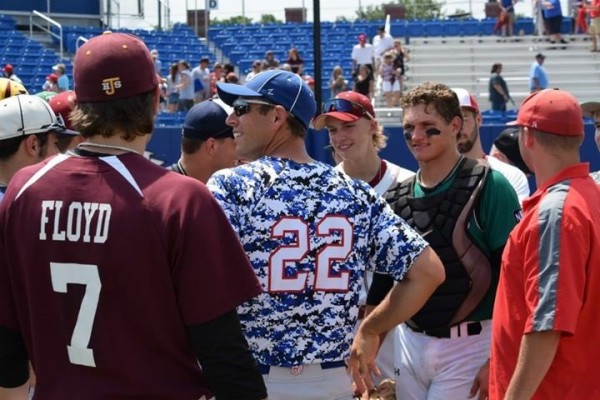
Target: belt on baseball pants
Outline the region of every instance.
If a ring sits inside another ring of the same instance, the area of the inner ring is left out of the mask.
[[[475,322],[466,322],[450,327],[446,327],[426,329],[422,329],[407,322],[406,321],[406,325],[412,330],[419,333],[438,338],[450,338],[479,335],[482,331],[482,327],[481,322],[477,321]]]
[[[324,362],[319,364],[322,370],[345,367],[346,365],[344,361],[335,361],[331,362]],[[271,366],[262,364],[258,364],[259,369],[262,375],[266,375],[270,373]],[[293,371],[299,369],[301,370],[303,366],[301,364],[300,366],[282,367],[280,368],[288,368]]]

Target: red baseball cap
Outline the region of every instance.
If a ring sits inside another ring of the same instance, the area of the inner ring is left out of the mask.
[[[460,107],[464,107],[469,109],[477,113],[480,112],[478,104],[474,96],[465,89],[461,88],[452,88],[458,98]]]
[[[58,81],[58,76],[56,74],[52,73],[47,76],[47,80],[49,80],[55,83]]]
[[[74,131],[73,131],[70,118],[70,114],[75,107],[77,100],[75,92],[71,90],[69,90],[57,94],[48,101],[50,106],[56,114],[61,116],[64,122],[66,128],[72,133],[79,133]]]
[[[323,113],[313,120],[313,127],[318,130],[325,128],[326,119],[329,117],[345,122],[353,122],[363,117],[369,119],[375,119],[375,114],[373,106],[370,99],[366,96],[357,92],[351,91],[340,92],[335,98],[326,101],[323,107]]]
[[[6,64],[4,68],[5,71],[9,73],[13,72],[14,69],[13,65],[9,64]]]
[[[159,82],[154,67],[154,62],[147,47],[142,40],[133,35],[122,33],[113,33],[108,31],[91,39],[78,49],[74,59],[74,87],[79,102],[102,102],[133,97],[156,89]]]
[[[512,125],[525,126],[540,131],[562,136],[568,136],[575,137],[584,135],[584,130],[582,110],[576,98],[568,92],[557,89],[546,89],[531,94],[524,100],[518,113],[516,121],[509,122],[507,125]]]

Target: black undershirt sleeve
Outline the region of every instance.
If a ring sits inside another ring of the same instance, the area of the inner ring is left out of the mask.
[[[367,297],[367,305],[372,306],[377,306],[385,297],[392,288],[394,284],[394,280],[391,276],[386,274],[374,273],[372,283],[369,289]]]
[[[247,342],[242,332],[237,312],[234,310],[211,321],[193,326],[187,328],[199,361],[209,384],[210,389],[218,400],[258,400],[267,398],[267,392],[262,376],[252,355]]]
[[[7,388],[15,388],[21,386],[26,383],[29,378],[29,372],[28,355],[21,334],[17,331],[0,326],[0,387]]]
[[[502,247],[492,252],[490,258],[490,265],[492,269],[492,271],[500,271],[501,267],[501,264],[502,254],[504,250],[505,246],[502,246]]]

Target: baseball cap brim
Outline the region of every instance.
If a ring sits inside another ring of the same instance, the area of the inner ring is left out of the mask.
[[[65,129],[63,130],[57,131],[57,133],[66,135],[75,136],[80,135],[80,133],[76,131],[69,129]]]
[[[232,106],[235,100],[241,97],[264,97],[259,93],[246,87],[238,84],[224,83],[217,83],[217,90],[220,98],[226,105]]]
[[[600,111],[600,102],[586,102],[580,104],[583,114],[584,117],[592,118],[594,113],[598,111]]]
[[[514,120],[512,121],[508,122],[504,125],[512,126],[516,126],[520,124],[519,123],[518,120]]]
[[[326,113],[320,115],[313,120],[312,124],[315,129],[320,130],[324,128],[326,123],[327,118],[329,117],[345,122],[352,122],[356,121],[362,117],[351,114],[337,111]]]

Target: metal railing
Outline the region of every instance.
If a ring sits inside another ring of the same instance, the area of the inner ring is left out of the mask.
[[[30,15],[30,38],[34,37],[33,36],[33,28],[34,26],[47,33],[51,36],[59,40],[60,50],[60,58],[63,59],[63,29],[61,24],[49,17],[35,10],[34,9]],[[46,26],[34,22],[34,18],[36,16],[46,21],[47,22]],[[50,28],[50,24],[57,27],[59,31],[59,34],[53,32]]]
[[[89,39],[83,36],[79,36],[76,40],[76,52],[79,48],[79,47],[89,40]]]

